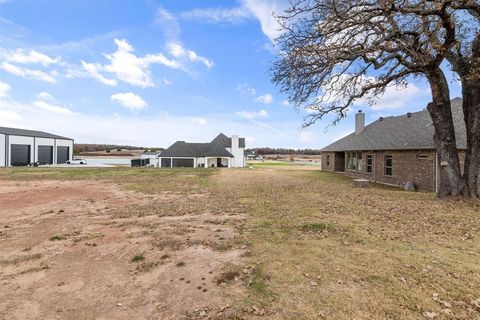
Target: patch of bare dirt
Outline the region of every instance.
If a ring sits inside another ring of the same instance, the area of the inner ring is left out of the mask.
[[[243,216],[237,212],[215,212],[206,207],[194,213],[189,203],[196,200],[207,203],[203,195],[182,196],[169,194],[147,195],[121,190],[116,184],[98,181],[46,181],[18,182],[0,181],[0,319],[176,319],[221,316],[235,300],[243,296],[242,286],[238,281],[221,286],[217,280],[227,264],[240,264],[242,251],[234,226],[242,224]],[[163,214],[162,206],[173,214]]]

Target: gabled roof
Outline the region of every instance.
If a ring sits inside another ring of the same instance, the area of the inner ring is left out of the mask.
[[[226,149],[222,144],[218,142],[202,143],[187,143],[183,141],[178,141],[175,143],[161,154],[161,157],[225,157],[233,157],[233,155],[229,152]]]
[[[214,156],[229,157],[233,157],[233,155],[229,152],[227,151],[225,147],[218,143],[214,143],[212,142],[209,150],[206,152],[205,156]]]
[[[186,142],[182,141],[177,141],[165,151],[161,154],[161,157],[197,157],[196,153]]]
[[[434,131],[433,123],[427,110],[423,110],[409,115],[387,117],[376,121],[365,127],[364,131],[357,135],[353,133],[329,145],[321,150],[326,152],[355,151],[392,150],[410,150],[435,149],[434,139],[433,141]],[[462,103],[461,99],[457,98],[452,101],[452,112],[456,136],[457,147],[460,149],[466,149],[466,131],[463,118]]]
[[[4,127],[0,127],[0,134],[12,135],[21,136],[35,137],[42,138],[58,139],[73,140],[73,139],[68,138],[57,135],[52,134],[40,131],[29,130],[13,128]]]
[[[226,148],[231,148],[232,144],[232,139],[228,137],[222,133],[221,133],[214,139],[213,139],[211,143],[218,143],[225,147]],[[245,138],[239,138],[239,147],[241,148],[245,148]]]

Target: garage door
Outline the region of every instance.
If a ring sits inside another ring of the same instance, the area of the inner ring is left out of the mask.
[[[162,158],[161,161],[161,167],[169,167],[167,168],[171,167],[171,159],[169,158]]]
[[[38,149],[38,162],[41,164],[53,164],[53,147],[51,146],[39,146]]]
[[[25,166],[29,164],[30,164],[30,145],[11,144],[11,160],[10,162],[12,166]]]
[[[194,159],[183,159],[173,158],[173,167],[194,167]]]
[[[68,147],[61,146],[57,147],[57,164],[65,164],[69,159],[69,147]]]

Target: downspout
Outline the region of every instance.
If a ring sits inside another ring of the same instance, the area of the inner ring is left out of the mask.
[[[9,135],[5,135],[5,167],[9,166],[8,165],[8,158],[9,142]]]

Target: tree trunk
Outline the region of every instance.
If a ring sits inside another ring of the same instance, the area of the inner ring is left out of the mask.
[[[454,196],[463,196],[467,188],[461,174],[459,158],[456,142],[451,106],[448,83],[443,72],[440,68],[435,68],[427,73],[427,77],[431,86],[433,102],[428,105],[428,110],[432,119],[435,131],[434,138],[438,158],[439,182],[437,182],[439,186],[438,193],[439,197]]]
[[[478,34],[473,41],[472,46],[472,54],[470,59],[456,59],[454,66],[461,79],[462,85],[463,107],[467,138],[467,148],[465,156],[464,178],[468,191],[469,196],[473,198],[480,198],[480,73],[480,34]]]
[[[473,198],[480,198],[480,84],[478,80],[462,80],[463,108],[466,128],[467,140],[467,149],[465,155],[464,177],[468,191],[469,196]]]

